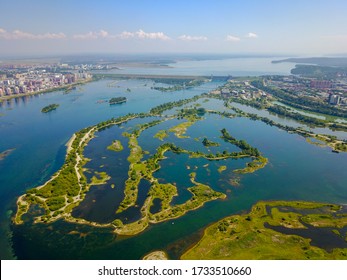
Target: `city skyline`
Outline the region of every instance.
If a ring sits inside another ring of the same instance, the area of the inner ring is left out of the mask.
[[[344,28],[347,24],[347,20],[343,13],[347,7],[347,3],[341,0],[325,1],[292,1],[288,2],[268,0],[264,1],[164,1],[160,2],[151,0],[145,1],[68,1],[50,2],[37,0],[29,1],[18,0],[1,3],[4,12],[0,26],[0,52],[2,56],[99,53],[163,53],[167,52],[190,53],[234,53],[281,54],[286,53],[302,55],[338,55],[346,53],[347,43],[347,33]]]

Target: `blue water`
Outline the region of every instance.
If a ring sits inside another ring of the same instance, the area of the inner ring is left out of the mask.
[[[286,75],[290,74],[290,70],[294,67],[295,63],[283,63],[273,64],[270,62],[277,59],[275,58],[236,58],[222,59],[200,60],[180,60],[175,63],[168,64],[169,68],[154,68],[124,67],[119,70],[112,70],[112,73],[123,74],[149,74],[172,75],[202,75],[207,76],[212,75],[216,76],[220,75],[223,76],[227,75],[238,76],[256,76],[270,74],[279,74]],[[98,73],[102,73],[105,71],[98,71]]]

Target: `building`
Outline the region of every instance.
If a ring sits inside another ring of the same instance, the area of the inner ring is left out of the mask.
[[[310,83],[310,87],[313,88],[320,89],[324,89],[331,88],[332,87],[332,83],[330,81],[324,80],[312,80]]]
[[[329,97],[329,103],[332,105],[338,105],[340,102],[341,97],[339,95],[331,94]]]

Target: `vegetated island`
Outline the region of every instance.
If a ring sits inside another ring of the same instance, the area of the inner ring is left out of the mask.
[[[50,105],[43,107],[41,110],[42,113],[47,113],[51,111],[56,110],[59,106],[59,104],[50,104]]]
[[[110,150],[118,152],[123,150],[123,147],[120,141],[118,140],[114,140],[111,145],[108,146],[107,149]]]
[[[205,147],[214,146],[220,146],[220,144],[216,142],[214,142],[210,140],[209,140],[205,137],[202,142],[202,143]]]
[[[116,98],[112,98],[109,100],[109,104],[112,105],[124,103],[128,100],[127,99],[126,97],[114,97]]]
[[[155,86],[151,87],[152,89],[157,90],[163,92],[170,92],[184,90],[184,89],[188,89],[199,86],[209,81],[208,79],[202,79],[204,78],[190,80],[188,79],[172,79],[166,78],[168,79],[160,79],[156,81],[158,82],[167,84],[170,86]]]
[[[347,212],[342,206],[332,204],[294,201],[275,201],[273,202],[259,202],[253,206],[249,213],[227,217],[210,226],[206,229],[202,238],[198,243],[182,255],[180,259],[219,259],[305,259],[347,259],[347,245],[344,239],[344,229],[347,225]],[[325,238],[332,238],[335,246],[329,247],[325,242],[320,242],[320,233],[324,233]]]

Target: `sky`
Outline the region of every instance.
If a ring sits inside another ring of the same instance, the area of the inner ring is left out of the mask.
[[[285,54],[308,55],[338,55],[347,53],[347,1],[343,0],[280,0],[173,0],[92,0],[61,0],[57,1],[37,0],[0,0],[1,13],[0,22],[0,56],[101,53],[209,53],[232,54]]]

